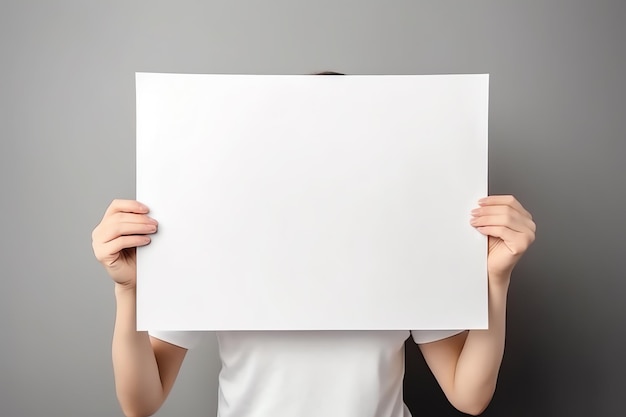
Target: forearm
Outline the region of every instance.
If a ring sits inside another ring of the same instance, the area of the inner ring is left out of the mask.
[[[456,400],[459,404],[471,404],[475,410],[477,404],[481,405],[476,412],[481,412],[486,408],[494,393],[498,375],[504,352],[506,320],[506,308],[509,276],[491,280],[502,284],[489,286],[488,308],[489,328],[485,330],[470,330],[456,365],[454,384],[454,389]]]
[[[116,285],[115,292],[117,305],[112,347],[113,366],[117,396],[124,413],[128,416],[151,415],[160,407],[163,397],[163,390],[160,378],[158,365],[147,332],[136,332],[136,289],[125,289]]]

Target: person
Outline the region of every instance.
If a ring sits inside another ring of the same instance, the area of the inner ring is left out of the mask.
[[[404,342],[410,337],[417,343],[430,369],[451,404],[464,413],[477,415],[483,412],[493,396],[504,351],[507,293],[513,268],[534,240],[536,227],[531,215],[512,195],[483,197],[471,214],[471,226],[488,238],[488,312],[489,328],[485,330],[409,331],[216,331],[222,367],[219,377],[218,417],[306,417],[310,416],[339,417],[409,417],[410,413],[403,400]],[[149,207],[135,200],[113,200],[91,235],[94,253],[113,280],[117,305],[112,347],[112,353],[116,395],[126,417],[149,416],[156,412],[165,401],[174,384],[188,349],[198,343],[203,332],[145,332],[136,330],[136,248],[150,244],[150,235],[157,232],[158,222],[149,216]],[[442,249],[454,257],[454,241]],[[344,75],[326,70],[318,75]],[[172,285],[176,285],[176,277],[172,277]]]
[[[536,226],[531,215],[513,196],[497,195],[483,198],[471,213],[471,226],[488,238],[488,306],[489,328],[485,330],[427,332],[423,331],[217,332],[222,368],[219,377],[218,415],[223,417],[340,416],[406,417],[411,416],[403,400],[402,383],[404,372],[404,341],[410,336],[418,343],[425,360],[451,404],[462,412],[474,415],[482,413],[493,396],[505,345],[505,317],[508,289],[513,268],[535,238]],[[112,354],[116,393],[123,411],[127,417],[151,415],[159,409],[171,390],[188,349],[194,345],[201,333],[191,332],[136,332],[136,247],[150,244],[150,235],[157,232],[158,222],[149,216],[149,207],[135,200],[113,200],[91,235],[95,255],[113,280],[117,305],[112,347]],[[454,241],[442,249],[454,256]]]

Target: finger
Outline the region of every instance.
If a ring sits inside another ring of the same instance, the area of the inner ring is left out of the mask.
[[[518,232],[523,232],[526,230],[530,229],[529,225],[525,224],[520,217],[514,216],[507,214],[503,214],[499,215],[495,215],[475,217],[470,220],[470,224],[475,227],[492,226],[500,226],[507,227]]]
[[[147,206],[135,200],[114,199],[111,203],[105,212],[105,217],[112,214],[117,212],[138,213],[144,214],[150,212]]]
[[[479,218],[489,216],[504,216],[506,219],[504,225],[516,223],[520,223],[534,231],[536,230],[536,225],[529,217],[509,206],[503,205],[496,206],[485,206],[472,210],[471,215],[475,218]]]
[[[119,258],[119,252],[125,249],[144,246],[149,244],[151,240],[149,236],[139,235],[133,235],[131,236],[122,236],[108,242],[95,246],[94,251],[97,259],[101,262],[109,265]]]
[[[92,240],[98,242],[105,242],[120,235],[122,233],[116,233],[120,228],[122,223],[137,224],[147,226],[144,228],[138,228],[136,232],[138,234],[151,233],[152,228],[148,227],[158,225],[158,222],[145,214],[136,214],[132,213],[116,212],[104,218],[92,232]],[[126,232],[125,234],[136,234],[131,232],[131,233]]]
[[[480,199],[478,203],[480,207],[481,206],[507,205],[513,208],[519,212],[527,216],[532,219],[531,213],[527,211],[515,197],[511,195],[493,195]]]
[[[518,232],[503,226],[481,226],[483,227],[475,227],[481,234],[498,238],[502,240],[512,254],[516,255],[524,253],[526,250],[534,240],[534,233],[528,231],[525,233]]]
[[[127,223],[155,224],[159,224],[155,219],[151,217],[146,214],[141,214],[121,212],[116,212],[109,216],[108,221],[112,222]]]
[[[140,235],[152,234],[157,232],[158,226],[154,224],[138,223],[125,223],[115,222],[117,223],[112,223],[102,229],[99,234],[97,240],[103,243],[108,242],[121,236]]]

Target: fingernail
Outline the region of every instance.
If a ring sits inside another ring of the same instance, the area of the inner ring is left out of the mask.
[[[477,209],[473,209],[471,212],[472,215],[477,215],[479,213],[480,209],[476,208]]]

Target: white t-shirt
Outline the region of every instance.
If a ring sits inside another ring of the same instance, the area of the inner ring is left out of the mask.
[[[404,342],[411,335],[416,343],[426,343],[452,336],[460,330],[440,331],[320,331],[216,332],[222,366],[219,379],[218,417],[409,417],[410,413],[403,401],[404,353]],[[204,332],[149,332],[152,336],[173,344],[187,348],[193,347],[203,336]]]

